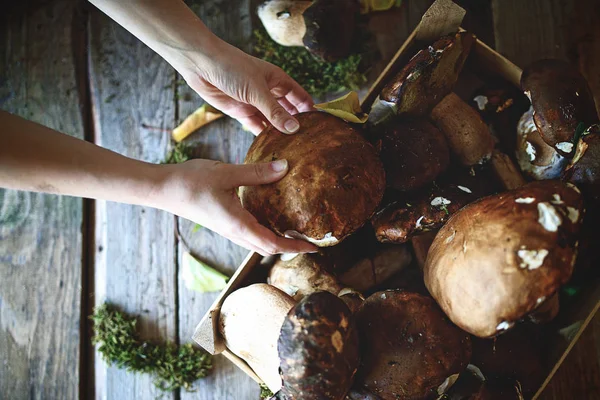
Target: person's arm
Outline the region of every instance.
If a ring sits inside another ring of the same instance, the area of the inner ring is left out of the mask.
[[[256,221],[254,217],[242,208],[235,191],[238,186],[270,183],[280,179],[287,173],[287,163],[280,164],[270,163],[251,165],[234,165],[205,160],[192,160],[182,164],[170,165],[157,165],[131,159],[88,142],[77,139],[0,110],[0,187],[19,190],[42,192],[105,200],[152,207],[168,211],[198,223],[226,237],[239,245],[263,254],[308,252],[317,250],[312,244],[279,237]]]
[[[278,67],[248,55],[223,41],[209,31],[199,18],[180,0],[89,0],[97,7],[133,34],[169,62],[201,97],[215,107],[238,120],[258,135],[268,121],[282,132],[293,133],[298,129],[298,122],[291,114],[311,110],[313,103],[309,95],[291,78]]]

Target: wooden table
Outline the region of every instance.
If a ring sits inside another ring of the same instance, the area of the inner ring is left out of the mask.
[[[91,346],[89,316],[93,306],[108,300],[141,317],[141,329],[147,338],[189,342],[193,329],[216,295],[191,292],[182,283],[180,267],[182,245],[175,235],[175,227],[197,255],[218,268],[231,274],[247,252],[205,229],[193,233],[193,224],[158,210],[112,203],[0,190],[0,399],[206,399],[257,400],[259,387],[223,358],[215,357],[213,374],[197,384],[196,392],[161,393],[154,389],[150,378],[105,366]],[[42,1],[14,1],[4,7],[0,19],[0,108],[80,138],[89,140],[127,156],[151,162],[161,162],[171,147],[168,131],[203,102],[183,84],[173,68],[119,26],[84,1],[70,0]],[[521,67],[540,57],[562,57],[578,64],[600,101],[600,7],[595,0],[460,0],[469,12],[464,25]],[[545,393],[545,399],[600,399],[600,314],[574,349]],[[252,29],[258,26],[254,0],[199,0],[190,2],[194,10],[218,36],[249,52]],[[202,157],[240,163],[253,137],[232,120],[222,118],[191,138],[200,145]],[[386,27],[386,17],[380,15],[376,25],[389,30],[379,44],[393,52],[419,20],[431,0],[406,0],[399,12],[401,23]]]

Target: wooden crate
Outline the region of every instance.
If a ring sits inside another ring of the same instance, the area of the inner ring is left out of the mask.
[[[420,48],[446,34],[461,30],[460,25],[465,14],[464,10],[449,0],[436,0],[424,15],[419,25],[409,36],[371,87],[361,103],[364,110],[368,111],[389,79],[395,75]],[[227,349],[218,329],[218,320],[221,306],[225,298],[235,290],[257,282],[257,272],[265,259],[259,254],[251,252],[236,271],[225,288],[199,323],[192,338],[209,353],[223,355],[257,382],[263,382],[245,362]],[[576,300],[565,307],[561,303],[561,310],[555,324],[562,327],[570,326],[575,327],[568,340],[558,335],[551,339],[548,357],[550,361],[546,367],[549,372],[545,380],[533,398],[537,399],[548,384],[600,307],[600,282],[591,282],[578,295]],[[520,88],[521,69],[477,38],[466,62],[463,74],[484,74],[479,78],[484,81],[491,76],[500,77]]]

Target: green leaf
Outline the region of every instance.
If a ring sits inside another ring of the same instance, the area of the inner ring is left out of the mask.
[[[202,228],[203,228],[203,226],[199,224],[195,224],[194,228],[192,229],[192,233],[196,233],[197,232]]]
[[[269,399],[274,395],[270,389],[264,384],[260,384],[260,399],[263,400]]]
[[[214,292],[219,291],[225,288],[229,278],[225,275],[203,263],[194,258],[191,254],[184,252],[182,259],[182,274],[185,285],[188,289],[203,293],[206,292]]]

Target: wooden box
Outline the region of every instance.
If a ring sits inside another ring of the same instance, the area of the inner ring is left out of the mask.
[[[458,31],[465,13],[464,10],[456,5],[450,0],[437,0],[424,15],[419,25],[409,36],[370,88],[361,103],[363,110],[368,111],[387,81],[395,75],[417,51],[445,34]],[[193,336],[194,340],[207,351],[212,354],[222,354],[256,381],[262,383],[260,379],[245,362],[227,349],[218,331],[218,321],[221,305],[228,295],[239,288],[262,281],[266,278],[266,268],[263,264],[270,264],[261,255],[251,252],[237,270],[227,285],[198,325]],[[546,368],[549,374],[533,398],[538,398],[577,341],[600,307],[600,281],[595,281],[582,288],[577,297],[566,305],[561,303],[561,310],[556,320],[552,322],[558,329],[570,326],[568,335],[556,335],[552,340]],[[515,65],[481,41],[477,39],[465,64],[463,74],[474,74],[484,81],[494,76],[502,78],[519,88],[522,69]]]

